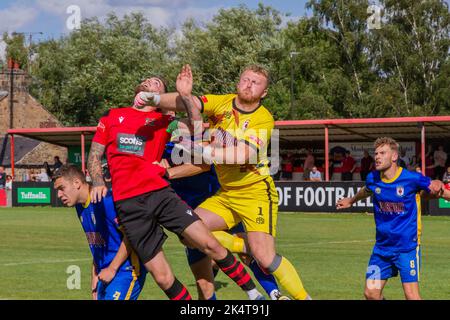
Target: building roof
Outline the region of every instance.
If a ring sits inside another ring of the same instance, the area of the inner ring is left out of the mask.
[[[9,129],[8,132],[10,134],[18,135],[38,140],[65,147],[73,146],[77,146],[81,145],[81,135],[84,134],[85,138],[85,143],[90,144],[94,135],[96,131],[96,127],[65,127],[61,128],[41,128],[19,129]]]
[[[450,116],[438,116],[434,117],[417,117],[383,118],[339,119],[275,121],[275,128],[280,130],[280,141],[292,143],[314,141],[323,141],[325,133],[324,127],[329,127],[329,142],[360,141],[372,141],[381,136],[389,136],[400,141],[406,141],[417,140],[421,138],[422,124],[425,128],[425,136],[427,140],[432,139],[445,139],[450,137]],[[90,144],[96,131],[96,127],[67,127],[63,128],[47,128],[13,129],[8,130],[9,134],[18,135],[66,147],[81,145],[81,134],[84,134],[86,144]]]
[[[422,125],[425,126],[425,137],[427,140],[432,139],[444,139],[450,137],[450,116],[437,116],[435,117],[413,117],[391,118],[338,119],[316,120],[276,121],[275,128],[280,129],[280,139],[285,142],[293,142],[320,141],[324,140],[325,131],[324,128],[328,126],[330,142],[359,141],[372,141],[381,136],[389,136],[400,141],[406,141],[417,140],[421,138]]]
[[[14,153],[15,157],[15,162],[19,162],[24,156],[38,146],[40,142],[36,140],[25,137],[15,137],[15,149]],[[11,165],[11,158],[10,139],[6,136],[0,136],[0,165],[7,166]]]

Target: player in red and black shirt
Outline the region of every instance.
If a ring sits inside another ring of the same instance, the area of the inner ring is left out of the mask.
[[[191,299],[189,292],[175,277],[162,251],[162,245],[167,237],[162,227],[174,232],[188,243],[204,252],[214,260],[220,268],[246,292],[250,298],[258,298],[255,285],[241,263],[226,249],[218,242],[191,208],[176,195],[163,178],[165,170],[155,163],[160,162],[169,135],[166,131],[171,118],[154,107],[136,101],[132,107],[112,109],[101,118],[91,146],[88,163],[88,167],[93,183],[91,198],[94,203],[106,195],[107,189],[102,175],[101,160],[105,151],[111,174],[114,200],[120,222],[130,243],[147,269],[152,275],[157,283],[171,300]],[[151,77],[142,83],[136,90],[158,93],[164,93],[167,89],[160,77]]]

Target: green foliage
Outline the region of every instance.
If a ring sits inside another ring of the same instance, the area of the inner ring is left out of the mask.
[[[164,75],[170,80],[169,89],[174,90],[175,77],[183,64],[190,63],[195,76],[194,94],[234,92],[241,69],[252,62],[264,65],[270,70],[272,83],[264,103],[273,113],[276,119],[303,119],[406,116],[446,114],[450,111],[450,69],[449,54],[450,14],[444,0],[417,1],[380,0],[384,9],[380,29],[368,30],[368,0],[339,1],[335,0],[311,0],[306,4],[313,15],[283,24],[283,14],[272,8],[261,4],[254,11],[243,5],[229,9],[221,9],[210,22],[203,25],[188,19],[179,33],[169,29],[156,29],[140,14],[131,14],[121,19],[111,13],[103,24],[95,19],[83,21],[81,29],[62,39],[43,42],[36,48],[37,58],[32,64],[33,94],[67,125],[94,125],[105,110],[130,104],[133,97],[133,89],[143,77],[156,73]]]
[[[168,42],[171,31],[165,29],[157,30],[143,18],[142,14],[132,14],[120,20],[114,14],[110,14],[104,25],[96,19],[86,20],[80,29],[74,32],[68,37],[61,40],[42,43],[38,49],[38,57],[35,62],[33,75],[36,80],[33,87],[33,93],[38,96],[41,102],[67,124],[74,125],[94,125],[103,112],[112,107],[130,105],[134,95],[134,89],[144,77],[154,74],[166,74],[168,57],[171,53]]]
[[[6,31],[3,35],[3,40],[6,44],[6,60],[10,59],[10,58],[19,63],[19,64],[22,69],[26,69],[28,62],[28,50],[25,46],[25,36],[22,34],[14,34],[10,37]]]

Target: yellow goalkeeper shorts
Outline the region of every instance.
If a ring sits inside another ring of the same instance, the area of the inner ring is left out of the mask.
[[[204,201],[199,207],[210,211],[222,217],[225,221],[229,229],[230,229],[242,221],[247,232],[257,231],[270,234],[275,237],[276,233],[276,229],[278,206],[278,195],[272,177],[267,177],[266,179],[250,185],[230,188],[222,188],[213,196]]]

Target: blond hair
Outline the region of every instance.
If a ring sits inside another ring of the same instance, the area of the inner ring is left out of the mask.
[[[391,148],[391,150],[398,152],[400,148],[399,144],[393,138],[387,137],[383,137],[376,139],[376,141],[374,143],[374,148],[376,149],[382,146],[387,145]]]
[[[260,65],[254,64],[252,64],[247,66],[242,70],[241,75],[241,77],[243,73],[247,71],[251,71],[255,73],[259,74],[265,77],[267,81],[267,83],[266,87],[268,87],[270,82],[270,74],[268,70],[264,67]]]

